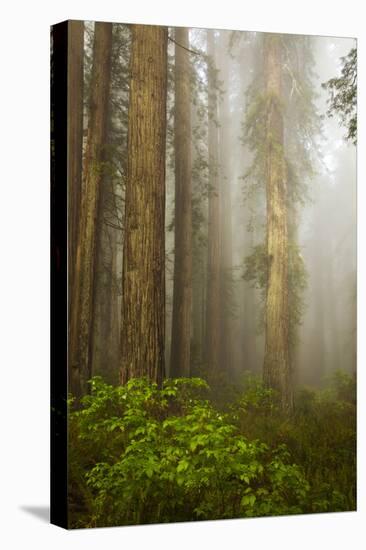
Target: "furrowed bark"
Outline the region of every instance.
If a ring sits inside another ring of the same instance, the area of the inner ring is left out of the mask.
[[[108,23],[96,23],[94,32],[93,65],[91,83],[88,134],[84,160],[83,192],[81,201],[79,233],[77,243],[74,294],[72,298],[70,343],[71,349],[71,387],[75,387],[75,394],[77,398],[88,392],[87,382],[92,375],[90,358],[93,310],[93,299],[97,236],[96,231],[100,192],[103,168],[103,153],[106,137],[111,66],[112,24]]]
[[[265,320],[265,353],[263,371],[264,383],[279,392],[283,409],[292,410],[293,402],[288,336],[289,330],[288,286],[288,248],[286,167],[284,155],[284,139],[282,105],[282,52],[281,37],[267,33],[264,37],[264,68],[267,109],[266,132],[266,188],[267,210],[267,232],[266,236],[268,273]]]
[[[122,384],[134,377],[146,376],[161,385],[164,374],[165,302],[165,150],[166,124],[167,60],[167,29],[159,26],[132,25],[132,46],[129,114],[128,131],[128,163],[125,202],[125,221],[122,290],[120,380]]]
[[[68,137],[67,141],[68,145],[67,157],[68,169],[67,177],[68,181],[68,293],[71,298],[74,293],[74,279],[80,210],[82,179],[82,156],[83,134],[83,67],[84,45],[84,21],[68,21],[68,98],[67,110],[68,116],[67,127]],[[78,377],[73,376],[71,353],[72,346],[69,346],[69,356],[68,360],[69,370],[69,391],[75,395],[80,393]],[[68,308],[69,324],[69,338],[71,329],[71,313],[72,299],[69,298]]]

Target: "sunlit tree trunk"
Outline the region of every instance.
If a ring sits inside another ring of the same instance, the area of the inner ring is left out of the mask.
[[[84,23],[80,21],[68,21],[68,103],[67,107],[68,115],[68,192],[68,283],[69,301],[68,305],[69,325],[69,338],[71,331],[70,317],[73,305],[74,285],[74,279],[80,208],[82,181],[82,153],[83,131],[83,72],[84,40]],[[77,374],[71,366],[72,362],[71,351],[73,346],[69,346],[69,391],[74,394],[80,394],[80,385]]]
[[[158,26],[132,25],[132,46],[129,115],[128,128],[128,162],[125,201],[124,253],[123,258],[122,289],[120,381],[124,383],[132,377],[146,376],[160,384],[164,375],[165,301],[165,151],[166,125],[167,61],[167,29]]]
[[[173,302],[170,376],[172,377],[183,376],[189,376],[190,370],[191,311],[192,307],[192,178],[191,145],[190,61],[188,52],[189,44],[189,32],[187,28],[177,28],[175,32],[175,111],[174,134],[175,164],[175,194],[174,235],[175,239]]]
[[[77,397],[86,393],[88,389],[87,382],[91,375],[90,357],[93,309],[93,298],[96,246],[97,242],[96,225],[102,176],[103,152],[106,136],[111,66],[112,24],[106,23],[96,23],[94,32],[93,65],[90,88],[89,120],[87,141],[85,153],[84,168],[83,191],[81,202],[79,232],[77,242],[75,278],[75,291],[72,298],[70,343],[71,349],[71,385],[74,389]]]
[[[208,108],[209,112],[208,137],[209,181],[208,206],[208,254],[207,277],[206,322],[206,359],[210,373],[217,373],[219,368],[220,348],[220,250],[220,196],[218,172],[218,143],[217,110],[215,63],[215,40],[214,31],[207,31],[208,52],[211,62],[208,72]]]
[[[263,374],[265,384],[279,392],[283,409],[288,410],[292,409],[293,401],[289,352],[288,263],[287,197],[286,168],[284,153],[283,118],[282,107],[282,50],[281,37],[277,35],[267,34],[264,37],[264,60],[265,100],[267,104],[265,153],[266,173],[267,227],[266,242],[267,250],[268,274],[265,319],[265,350]]]

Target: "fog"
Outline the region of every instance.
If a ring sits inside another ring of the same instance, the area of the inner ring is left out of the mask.
[[[59,230],[53,239],[53,347],[52,390],[53,460],[58,467],[68,448],[67,527],[96,527],[356,510],[356,104],[356,46],[353,39],[93,22],[70,21],[54,26],[53,35],[55,50],[51,67],[52,187],[53,191],[52,216],[56,222],[62,214],[66,150],[67,154],[67,216],[68,376],[64,374],[65,336],[56,320],[64,319],[65,307],[55,296],[63,292],[64,246],[58,246]],[[52,500],[66,513],[64,490]],[[63,117],[67,92],[67,122]]]
[[[265,319],[267,284],[265,247],[266,243],[267,209],[263,116],[260,111],[265,92],[264,33],[197,29],[188,29],[188,48],[175,39],[177,29],[169,29],[168,58],[165,206],[165,313],[165,374],[171,376],[175,230],[176,216],[182,211],[176,202],[176,108],[175,85],[181,69],[176,69],[176,52],[184,49],[189,67],[190,134],[191,154],[192,255],[190,346],[190,374],[201,376],[210,371],[208,336],[211,332],[209,308],[211,283],[215,278],[210,267],[209,248],[216,238],[219,285],[217,300],[218,345],[215,351],[219,364],[231,380],[240,380],[247,371],[262,375],[265,350]],[[356,367],[356,147],[346,138],[347,132],[338,116],[328,117],[329,91],[321,85],[341,74],[342,60],[355,46],[355,40],[346,38],[279,35],[281,39],[281,110],[283,121],[284,155],[287,166],[287,197],[289,333],[290,362],[294,383],[320,386],[336,368],[353,373]],[[121,328],[124,203],[127,157],[128,88],[130,33],[128,25],[115,25],[112,58],[110,129],[112,176],[111,190],[105,191],[102,257],[96,284],[107,273],[102,288],[115,287],[108,310],[102,290],[96,292],[95,328],[92,372],[104,374],[109,369],[113,382],[117,380]],[[84,84],[87,91],[91,75],[93,23],[86,23],[84,48],[85,64]],[[87,94],[84,90],[84,149],[88,125]],[[113,333],[107,355],[104,350],[107,335]],[[215,203],[216,219],[210,219],[210,206]],[[115,248],[111,257],[110,246]]]
[[[284,105],[286,154],[298,170],[300,198],[294,206],[293,237],[305,268],[304,279],[299,291],[301,306],[298,321],[289,329],[297,335],[291,354],[294,379],[299,384],[320,385],[336,368],[354,372],[356,365],[356,148],[345,139],[345,130],[337,117],[329,118],[326,114],[329,94],[321,84],[340,74],[340,61],[355,45],[352,39],[328,37],[309,37],[283,36],[289,59],[297,55],[298,68],[288,68],[291,90]],[[229,327],[225,337],[230,339],[230,357],[224,358],[233,378],[240,377],[247,371],[262,373],[265,339],[263,314],[266,290],[257,282],[245,275],[247,258],[265,241],[266,203],[264,185],[247,174],[255,156],[244,134],[250,103],[250,88],[258,78],[261,55],[261,33],[214,31],[215,51],[213,61],[217,71],[217,122],[219,137],[219,154],[218,167],[226,201],[221,200],[221,222],[223,226],[223,238],[231,249],[221,256],[221,270],[230,280],[224,316]],[[166,356],[169,357],[173,278],[173,231],[167,231],[167,337]],[[207,198],[204,191],[209,186],[207,168],[203,162],[200,174],[194,174],[193,189],[199,192],[203,224],[207,222]],[[306,130],[307,137],[296,134],[297,105],[301,101],[308,102],[303,110],[309,109],[314,120]],[[168,164],[167,227],[173,225],[174,179],[174,159]],[[206,30],[190,29],[190,47],[193,52],[206,52]],[[192,105],[192,118],[201,129],[204,142],[208,123],[198,117],[199,102],[205,103],[204,90],[193,91],[197,105]],[[207,263],[207,251],[205,243],[198,250],[198,260],[194,263],[193,281],[204,278],[204,267]],[[193,53],[191,57],[197,78],[207,85],[207,72]],[[194,332],[206,330],[193,321],[191,339],[202,343],[202,336]],[[201,281],[201,296],[193,290],[193,300],[204,302],[207,280]],[[301,80],[305,76],[313,97],[302,97]],[[193,151],[201,147],[200,155],[208,162],[208,153],[204,143],[192,144]],[[304,41],[311,56],[300,65]],[[302,165],[301,146],[308,156]],[[205,307],[202,303],[193,302],[193,309]],[[201,228],[203,239],[207,238],[207,230]],[[198,362],[204,360],[198,352]],[[174,42],[170,46],[173,56]]]

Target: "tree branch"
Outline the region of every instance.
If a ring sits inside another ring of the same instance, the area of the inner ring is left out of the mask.
[[[175,44],[180,47],[184,49],[190,53],[200,56],[205,57],[205,56],[203,53],[189,49],[175,41],[172,37],[168,36],[168,39]]]

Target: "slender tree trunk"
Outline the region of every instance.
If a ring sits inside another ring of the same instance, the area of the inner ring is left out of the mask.
[[[118,368],[119,358],[120,348],[119,344],[120,340],[118,297],[118,274],[117,251],[118,235],[116,229],[112,229],[110,240],[111,252],[110,266],[111,270],[111,282],[112,286],[110,294],[111,296],[111,307],[110,312],[108,342],[111,351],[110,354],[110,359],[113,366],[113,379],[118,378],[119,373]]]
[[[125,199],[125,220],[122,289],[121,354],[120,379],[121,383],[125,383],[129,378],[146,376],[160,384],[164,375],[165,301],[165,151],[166,125],[167,61],[167,29],[159,26],[132,25],[132,46],[128,138],[128,163]]]
[[[200,373],[199,368],[202,366],[205,349],[204,340],[204,332],[202,320],[205,306],[204,301],[205,296],[204,289],[206,268],[205,263],[205,249],[202,243],[202,231],[201,222],[195,224],[193,219],[192,230],[192,289],[192,338],[191,361],[193,360],[195,368],[195,373]],[[195,131],[199,126],[199,122],[196,105],[192,105],[191,109],[192,117],[192,164],[193,168],[192,177],[192,199],[195,209],[192,213],[192,217],[196,216],[197,218],[203,216],[201,201],[202,203],[202,189],[200,183],[200,175],[195,167],[196,163],[200,160],[198,155]]]
[[[76,398],[88,392],[87,382],[91,375],[91,366],[90,357],[93,309],[93,298],[96,243],[97,243],[96,224],[102,175],[103,151],[106,135],[111,66],[112,24],[107,23],[96,23],[94,36],[93,63],[91,82],[89,123],[84,165],[83,195],[81,200],[80,223],[77,244],[75,279],[75,291],[71,311],[71,334],[70,338],[71,352],[71,367],[72,371],[71,386],[75,388]]]
[[[337,290],[337,278],[338,272],[336,262],[338,254],[335,238],[333,234],[330,234],[327,244],[329,256],[325,270],[325,275],[328,300],[328,305],[327,309],[328,315],[327,331],[329,344],[328,347],[329,351],[328,356],[329,366],[329,370],[336,369],[345,368],[342,359],[342,323],[340,323],[338,300],[336,297],[339,295],[339,287]]]
[[[231,372],[233,367],[232,317],[232,309],[233,305],[232,298],[233,289],[232,266],[232,221],[231,190],[232,168],[233,160],[231,156],[230,130],[231,126],[230,114],[229,95],[230,76],[229,65],[230,62],[226,54],[228,43],[225,31],[220,38],[220,79],[224,82],[225,92],[219,110],[219,117],[220,165],[221,169],[220,174],[220,201],[221,205],[220,214],[220,229],[221,237],[220,241],[221,247],[220,253],[221,257],[221,291],[220,295],[221,301],[221,362],[225,367],[226,372]]]
[[[192,173],[191,150],[191,112],[190,89],[190,62],[188,50],[189,44],[189,32],[187,28],[177,28],[175,32],[175,111],[174,134],[175,164],[175,239],[173,303],[170,376],[174,377],[181,376],[189,376],[190,370],[191,311],[192,307]]]
[[[197,368],[202,366],[204,351],[204,325],[203,320],[205,308],[205,270],[206,268],[204,258],[200,257],[196,254],[194,265],[192,284],[192,332],[192,344],[194,351],[194,358]],[[197,252],[202,253],[202,251],[199,245],[197,245]]]
[[[71,298],[74,294],[74,279],[80,210],[82,179],[82,153],[83,131],[83,67],[84,45],[84,23],[80,21],[69,21],[68,26],[68,104],[67,108],[68,114],[68,205],[68,291]],[[71,352],[72,347],[69,345],[69,391],[75,395],[80,393],[78,378],[71,367],[72,363]],[[70,318],[73,304],[73,300],[69,299],[68,307],[69,323],[69,339],[71,332],[71,325]]]
[[[317,386],[324,378],[326,371],[326,330],[327,324],[326,320],[327,306],[326,301],[328,281],[327,282],[328,272],[326,268],[328,260],[326,252],[330,249],[325,232],[324,223],[324,204],[321,200],[321,195],[318,194],[313,211],[313,216],[311,220],[311,225],[315,235],[317,235],[316,241],[309,251],[310,255],[307,260],[308,265],[312,265],[316,266],[316,274],[310,271],[309,276],[309,292],[311,296],[309,303],[308,319],[305,322],[304,333],[304,344],[301,350],[302,367],[300,372],[301,376],[301,383]]]
[[[298,382],[298,378],[299,344],[300,338],[299,325],[295,324],[291,313],[297,306],[293,301],[296,296],[292,293],[297,293],[299,298],[301,298],[296,289],[289,290],[288,304],[289,310],[289,361],[291,369],[291,378],[293,386],[296,386]],[[288,241],[291,247],[298,246],[298,214],[295,205],[290,203],[288,206],[287,220],[288,230]],[[294,264],[295,258],[290,255],[289,258],[289,279],[291,279],[291,272],[294,268]],[[295,254],[292,251],[292,256]],[[285,141],[285,148],[286,146],[286,139]]]
[[[112,319],[115,318],[118,305],[116,282],[116,229],[107,225],[105,220],[113,218],[113,214],[111,196],[114,190],[110,178],[104,175],[101,186],[97,226],[97,236],[96,265],[94,279],[94,291],[92,349],[91,361],[93,374],[102,375],[109,383],[118,383],[119,369],[118,359],[119,353],[119,332],[112,330],[113,326]]]
[[[267,209],[267,233],[266,237],[267,249],[268,275],[265,320],[266,325],[265,342],[265,352],[263,372],[264,381],[267,386],[279,391],[282,405],[285,410],[291,410],[293,402],[288,340],[289,328],[288,287],[288,244],[287,221],[287,195],[286,168],[284,154],[283,117],[281,100],[282,96],[282,53],[281,36],[266,34],[264,38],[264,68],[267,109],[266,132],[266,187]]]
[[[219,368],[220,348],[220,197],[218,173],[218,141],[217,114],[216,80],[214,68],[215,62],[215,44],[214,31],[207,31],[208,52],[213,66],[208,69],[208,101],[209,117],[208,140],[209,174],[208,219],[208,270],[206,312],[206,359],[210,373],[217,373]]]
[[[258,310],[259,308],[256,302],[256,289],[250,287],[248,283],[244,283],[243,292],[243,329],[244,338],[242,338],[243,346],[243,358],[242,367],[247,370],[260,374],[262,367],[262,362],[258,362],[257,341]],[[249,251],[253,250],[255,242],[255,230],[254,227],[250,232],[246,232],[244,243],[245,249]],[[244,211],[249,215],[249,209]]]
[[[327,344],[326,337],[326,324],[325,320],[326,314],[326,301],[325,299],[327,292],[326,270],[324,264],[324,256],[321,248],[317,242],[316,249],[316,261],[313,265],[317,265],[319,276],[313,281],[312,292],[314,299],[314,303],[313,322],[311,332],[312,337],[311,339],[310,358],[312,358],[311,364],[310,377],[308,373],[306,382],[309,383],[309,377],[312,384],[317,385],[324,380],[327,368],[326,348]],[[309,353],[305,354],[307,360]]]

